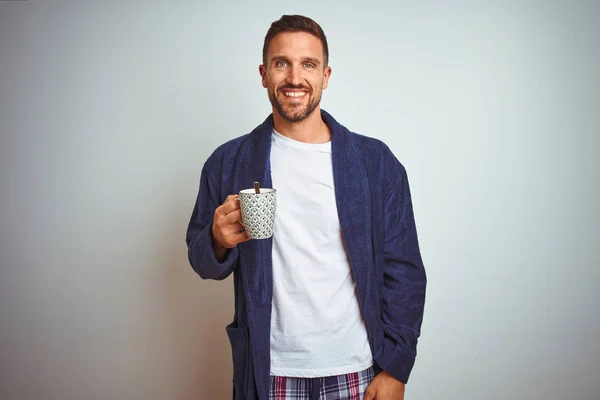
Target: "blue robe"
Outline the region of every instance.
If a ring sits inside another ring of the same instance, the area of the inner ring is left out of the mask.
[[[405,170],[385,144],[381,141],[351,132],[322,110],[322,118],[332,131],[332,160],[336,201],[341,229],[356,286],[358,301],[365,322],[376,369],[386,370],[401,381],[407,382],[415,360],[425,301],[426,276],[419,248],[408,181]],[[270,154],[273,119],[272,115],[250,133],[232,140],[218,147],[205,163],[202,171],[198,196],[187,231],[188,254],[191,265],[202,278],[220,280],[234,273],[235,313],[232,323],[225,327],[232,346],[234,377],[234,399],[268,399],[270,360],[270,330],[273,287],[272,266],[272,239],[254,240],[242,243],[230,250],[224,262],[218,262],[213,253],[211,231],[214,212],[227,196],[251,187],[256,180],[264,187],[271,187]]]

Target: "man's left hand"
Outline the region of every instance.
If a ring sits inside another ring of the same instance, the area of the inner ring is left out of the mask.
[[[367,388],[365,393],[364,400],[404,400],[405,384],[398,380],[386,371],[383,371],[377,374]]]

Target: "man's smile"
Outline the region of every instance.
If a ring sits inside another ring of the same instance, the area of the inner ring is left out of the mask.
[[[288,89],[284,89],[279,91],[285,97],[291,99],[301,99],[308,95],[308,91],[306,90],[302,90],[294,89],[296,90]]]

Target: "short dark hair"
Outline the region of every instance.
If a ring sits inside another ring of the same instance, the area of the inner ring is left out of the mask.
[[[263,48],[263,63],[266,67],[267,61],[267,54],[269,45],[272,40],[277,34],[285,32],[305,32],[313,35],[321,41],[323,49],[324,62],[324,66],[328,65],[329,54],[327,40],[323,31],[319,24],[312,19],[301,15],[284,15],[278,20],[273,22],[265,37]]]

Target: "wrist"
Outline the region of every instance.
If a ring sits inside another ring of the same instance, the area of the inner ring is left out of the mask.
[[[225,260],[227,253],[228,249],[224,246],[216,239],[215,240],[214,232],[211,231],[211,239],[212,247],[214,255],[218,262],[222,262]]]

